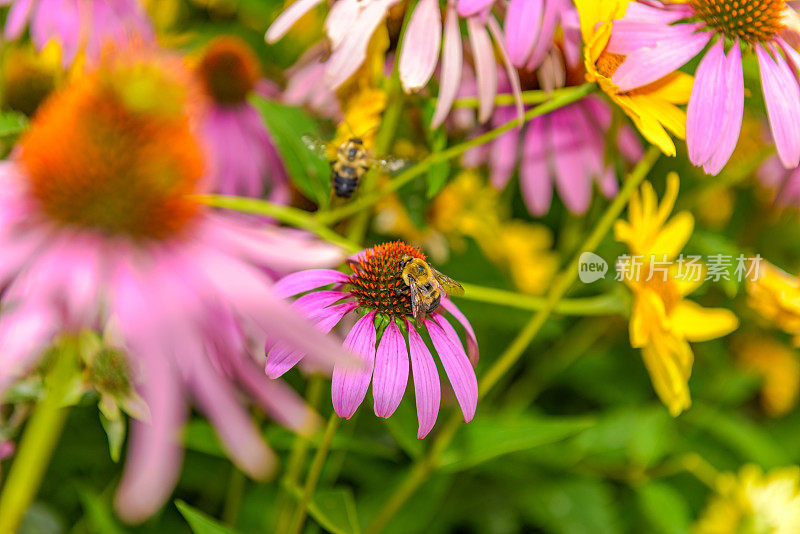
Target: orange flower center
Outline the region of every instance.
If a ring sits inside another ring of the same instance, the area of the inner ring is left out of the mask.
[[[222,105],[237,105],[243,102],[254,87],[259,77],[258,59],[249,47],[241,39],[230,37],[220,37],[210,43],[198,67],[198,72],[208,94],[218,103]]]
[[[739,39],[752,43],[769,41],[778,32],[784,27],[781,21],[782,13],[785,8],[785,0],[690,0],[690,4],[694,9],[698,16],[704,20],[708,26],[724,34],[731,39]]]
[[[138,239],[164,239],[177,233],[196,217],[199,208],[189,195],[194,193],[203,172],[202,151],[191,130],[189,116],[186,112],[186,87],[164,66],[153,63],[107,64],[96,72],[87,74],[44,103],[29,130],[20,142],[20,164],[32,194],[45,214],[59,224],[89,228],[113,235],[123,235]]]
[[[607,78],[611,78],[619,66],[621,65],[625,58],[625,56],[604,51],[603,51],[596,63],[596,67],[599,74]]]
[[[405,284],[399,276],[399,263],[404,256],[408,255],[425,260],[425,255],[416,248],[401,242],[388,242],[366,250],[364,259],[358,260],[351,263],[353,274],[349,277],[350,292],[354,295],[360,306],[374,310],[380,313],[391,315],[411,315],[412,311],[410,297],[405,294],[399,294],[396,290],[406,288]]]

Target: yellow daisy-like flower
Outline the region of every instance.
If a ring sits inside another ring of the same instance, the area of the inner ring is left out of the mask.
[[[800,346],[800,280],[767,262],[762,261],[759,270],[759,276],[748,283],[747,288],[749,305],[763,317],[784,331],[794,336],[794,346]]]
[[[629,0],[574,0],[579,13],[581,30],[584,46],[584,59],[587,81],[594,82],[628,115],[645,138],[669,156],[676,155],[675,146],[667,130],[680,139],[685,139],[686,113],[676,106],[686,104],[691,94],[694,77],[680,72],[675,72],[647,86],[623,93],[611,81],[611,77],[625,56],[609,53],[606,49],[612,30],[612,21],[624,17]]]
[[[688,241],[694,226],[693,217],[687,212],[681,212],[668,220],[677,197],[679,182],[677,175],[673,174],[668,177],[667,189],[660,205],[652,186],[645,181],[639,194],[634,194],[629,202],[629,221],[617,221],[615,228],[616,239],[627,244],[632,257],[636,255],[645,267],[638,276],[626,276],[625,281],[633,293],[633,303],[629,330],[631,346],[642,349],[642,356],[657,394],[674,417],[691,405],[688,383],[693,363],[693,354],[689,343],[710,340],[726,335],[738,327],[738,320],[730,310],[718,308],[714,309],[704,308],[684,298],[702,283],[701,276],[696,280],[679,278],[674,266],[664,275],[647,271],[651,261],[671,262]]]
[[[774,469],[765,475],[756,465],[745,465],[738,474],[728,473],[720,475],[717,481],[717,495],[711,500],[699,521],[692,528],[692,534],[795,534],[800,532],[800,467],[796,466]]]
[[[779,417],[785,415],[797,405],[800,388],[800,362],[795,352],[773,338],[766,336],[739,338],[733,346],[739,364],[745,369],[753,372],[760,376],[763,380],[760,399],[764,412],[771,417]]]

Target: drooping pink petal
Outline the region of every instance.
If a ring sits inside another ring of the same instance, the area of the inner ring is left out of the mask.
[[[462,17],[470,17],[483,11],[492,4],[495,0],[458,0],[457,4],[458,14]]]
[[[431,128],[438,128],[445,120],[457,95],[461,80],[462,68],[462,47],[457,15],[454,6],[450,3],[447,10],[445,25],[442,56],[442,67],[439,92],[431,124]]]
[[[490,15],[487,21],[487,26],[500,52],[508,80],[511,85],[512,92],[515,100],[515,107],[519,121],[518,125],[520,129],[524,121],[524,106],[522,100],[521,87],[518,73],[510,59],[506,47],[502,29],[494,17]]]
[[[300,297],[293,302],[292,306],[299,311],[306,317],[313,317],[315,313],[321,311],[331,305],[349,296],[348,294],[338,290],[320,291],[314,291]]]
[[[592,147],[586,143],[585,132],[580,129],[580,111],[574,104],[551,113],[550,141],[555,172],[555,184],[560,196],[569,210],[576,214],[585,213],[590,204],[592,188],[591,183],[591,153]]]
[[[298,20],[323,0],[298,0],[292,4],[275,20],[266,33],[265,38],[268,43],[273,43],[280,39],[289,29]]]
[[[466,20],[472,52],[475,65],[478,88],[479,107],[478,120],[483,123],[490,119],[494,105],[494,99],[497,93],[497,76],[495,56],[487,30],[475,16]]]
[[[744,83],[741,50],[737,40],[727,56],[725,75],[726,79],[726,98],[721,136],[713,153],[703,167],[706,173],[714,175],[720,172],[732,155],[738,141],[742,125],[744,106]]]
[[[82,35],[80,7],[77,2],[65,0],[38,0],[31,22],[30,30],[31,38],[38,50],[42,50],[52,38],[57,37],[62,49],[62,63],[65,68],[69,66],[76,56],[81,44]]]
[[[726,65],[724,49],[724,40],[720,39],[708,52],[701,61],[697,71],[687,111],[687,146],[690,159],[694,165],[703,165],[710,157],[713,152],[720,137],[725,115],[725,106],[727,98],[726,73]]]
[[[441,321],[445,321],[440,315],[436,314],[430,319],[426,319],[425,325],[451,384],[463,414],[465,423],[471,421],[474,416],[477,407],[478,389],[475,373],[459,340],[453,340],[441,326]]]
[[[409,356],[404,337],[394,320],[390,320],[389,324],[383,334],[378,346],[376,354],[372,388],[374,400],[374,410],[377,417],[387,418],[391,416],[400,404],[407,385],[409,369]]]
[[[710,32],[702,32],[686,36],[678,40],[660,41],[654,47],[637,50],[628,55],[612,76],[612,82],[618,86],[621,92],[626,92],[652,83],[675,71],[697,55],[707,44],[714,34]]]
[[[516,66],[520,67],[524,66],[532,51],[541,29],[542,9],[542,0],[511,0],[506,11],[504,28],[506,37],[506,44],[511,62]]]
[[[418,429],[417,438],[422,439],[428,434],[435,424],[439,411],[441,396],[441,386],[436,365],[426,345],[411,322],[406,320],[408,334],[409,350],[415,393],[418,421]]]
[[[535,70],[541,63],[553,45],[553,41],[562,10],[569,9],[564,4],[564,0],[545,0],[544,11],[541,21],[540,30],[536,43],[531,53],[525,68],[529,70]]]
[[[357,19],[362,6],[358,0],[339,0],[333,4],[326,18],[324,26],[325,31],[330,41],[330,45],[334,50],[341,44],[352,28],[353,21]]]
[[[755,47],[761,74],[761,83],[771,129],[779,157],[786,168],[796,168],[800,162],[800,90],[797,79],[783,58],[774,50],[775,60],[761,45]]]
[[[501,190],[505,187],[512,175],[516,166],[520,133],[520,129],[512,129],[503,134],[492,142],[490,146],[489,158],[491,173],[491,182],[494,187]],[[492,118],[492,126],[497,127],[505,123],[514,118],[514,112],[513,108],[507,107],[502,107],[497,110]]]
[[[632,163],[638,161],[644,157],[644,150],[641,142],[634,129],[627,124],[623,124],[619,129],[617,137],[617,146],[625,160]]]
[[[546,214],[550,207],[552,199],[552,186],[547,161],[547,152],[546,127],[549,116],[534,118],[527,126],[523,144],[523,150],[522,163],[520,169],[520,177],[522,194],[526,204],[531,213],[538,216]]]
[[[405,92],[417,91],[426,85],[435,71],[441,43],[442,25],[441,14],[437,0],[420,0],[415,9],[408,24],[403,41],[399,62],[399,75]]]
[[[15,0],[8,13],[4,33],[5,40],[16,40],[21,36],[29,17],[33,2],[33,0]]]
[[[362,369],[342,368],[338,366],[334,366],[332,381],[332,399],[334,410],[340,418],[350,419],[362,402],[367,392],[372,375],[375,359],[375,350],[376,334],[374,324],[375,312],[370,312],[357,321],[345,339],[344,347],[352,352],[361,359],[363,365]]]
[[[479,349],[477,339],[474,331],[470,323],[466,317],[454,303],[448,298],[441,300],[441,306],[457,319],[456,320],[463,326],[467,335],[467,351],[470,361],[473,365],[473,366],[477,364],[479,356]]]
[[[661,40],[666,42],[685,39],[702,28],[702,23],[671,25],[646,21],[629,19],[626,15],[626,18],[614,21],[613,30],[606,49],[610,53],[622,55],[628,55],[642,49],[656,47]]]
[[[0,316],[0,394],[18,378],[26,373],[50,343],[57,331],[57,320],[50,306],[31,303],[6,310]]]
[[[341,272],[328,269],[312,269],[288,275],[277,282],[272,288],[273,292],[279,297],[286,298],[327,285],[331,284],[348,282],[349,277],[345,274]]]

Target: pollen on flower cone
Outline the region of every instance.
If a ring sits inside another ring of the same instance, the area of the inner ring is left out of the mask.
[[[259,69],[258,60],[253,52],[246,43],[237,38],[229,37],[220,37],[211,42],[205,52],[198,66],[198,73],[207,92],[217,103],[224,105],[236,105],[242,103],[253,89],[259,77]]]
[[[123,64],[115,60],[79,79],[47,101],[39,111],[31,127],[20,143],[20,163],[33,197],[44,214],[58,224],[80,227],[137,239],[163,239],[179,233],[194,219],[199,208],[189,195],[195,192],[203,172],[202,151],[192,131],[186,107],[186,87],[163,66],[148,62]]]
[[[375,310],[380,313],[395,315],[408,315],[412,313],[411,303],[408,295],[397,294],[397,290],[405,286],[399,275],[399,264],[402,258],[406,255],[425,260],[425,255],[415,247],[401,242],[389,242],[374,247],[365,251],[364,255],[351,263],[351,267],[354,271],[350,278],[351,293],[355,296],[361,306]]]
[[[781,16],[786,6],[785,0],[690,0],[691,5],[699,16],[711,27],[725,34],[732,39],[738,38],[752,43],[766,41],[783,28]]]

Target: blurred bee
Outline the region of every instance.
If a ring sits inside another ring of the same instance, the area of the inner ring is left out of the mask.
[[[433,313],[441,303],[442,293],[454,296],[464,296],[464,289],[458,282],[441,273],[424,261],[406,254],[399,262],[399,269],[397,274],[407,286],[395,289],[397,293],[411,296],[412,312],[417,326],[421,326],[427,314]]]
[[[360,137],[351,137],[337,148],[335,159],[330,160],[331,174],[331,186],[334,197],[348,199],[352,197],[365,173],[372,167],[379,167],[391,173],[397,171],[405,165],[406,161],[393,158],[377,159],[365,149],[363,141]],[[311,136],[306,135],[301,138],[307,147],[323,157],[327,156],[327,146],[318,139]]]

